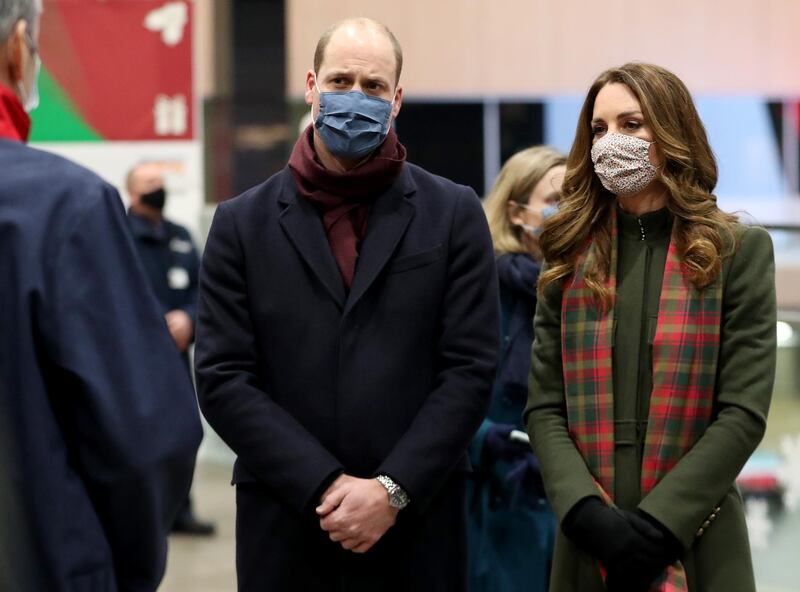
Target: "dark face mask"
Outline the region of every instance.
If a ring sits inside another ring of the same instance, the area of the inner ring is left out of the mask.
[[[143,195],[140,198],[141,203],[161,211],[164,207],[166,199],[166,192],[163,187]]]

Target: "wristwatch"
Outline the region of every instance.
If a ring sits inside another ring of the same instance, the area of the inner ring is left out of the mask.
[[[387,475],[381,474],[376,477],[377,481],[387,490],[389,497],[389,503],[391,507],[401,510],[405,508],[411,500],[405,490]]]

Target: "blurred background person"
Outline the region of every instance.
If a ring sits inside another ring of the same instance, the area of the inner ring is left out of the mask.
[[[130,200],[128,220],[134,241],[150,285],[155,293],[164,315],[171,336],[184,362],[187,375],[191,376],[191,367],[189,359],[189,348],[194,338],[198,290],[199,256],[188,229],[164,218],[163,213],[167,197],[167,193],[162,166],[156,162],[140,163],[129,171],[126,181],[126,187]],[[194,515],[190,495],[186,496],[172,526],[174,532],[199,535],[212,535],[216,529],[212,523],[200,520]]]
[[[201,430],[192,390],[149,288],[141,290],[146,280],[132,244],[118,193],[96,175],[60,157],[25,146],[31,126],[27,112],[36,107],[39,27],[42,6],[38,0],[0,0],[0,208],[0,422],[3,432],[0,557],[0,586],[3,590],[92,591],[103,592],[130,591],[153,592],[161,580],[166,563],[167,531],[189,487]]]
[[[563,535],[557,539],[551,591],[755,591],[744,504],[733,482],[764,434],[775,374],[776,316],[773,248],[765,229],[745,226],[718,208],[714,193],[718,167],[688,89],[673,73],[654,65],[633,63],[605,71],[593,82],[581,110],[558,211],[545,225],[540,242],[548,267],[540,279],[527,419],[529,432],[540,461],[548,495],[561,522]]]
[[[501,308],[501,350],[490,409],[469,449],[474,471],[468,483],[470,566],[470,590],[475,591],[509,592],[513,591],[544,592],[547,588],[556,525],[554,516],[545,498],[538,463],[528,443],[510,438],[513,430],[523,430],[522,413],[527,396],[533,328],[532,323],[536,305],[536,286],[541,266],[541,251],[538,237],[544,217],[555,210],[565,170],[566,157],[552,148],[538,145],[516,153],[505,163],[484,205],[497,258]]]

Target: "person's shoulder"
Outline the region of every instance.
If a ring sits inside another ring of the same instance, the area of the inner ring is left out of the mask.
[[[189,239],[191,238],[191,234],[187,227],[179,223],[172,220],[164,219],[164,223],[168,230],[169,235],[181,238]]]
[[[36,196],[36,204],[40,207],[57,209],[61,215],[67,215],[71,212],[79,214],[105,204],[116,207],[122,203],[116,189],[94,172],[62,156],[23,144],[11,142],[3,142],[0,146],[0,160],[9,164],[3,172],[4,192],[14,193],[26,197],[32,195]]]
[[[9,146],[4,142],[5,158],[6,162],[14,162],[15,166],[3,173],[6,179],[14,178],[16,182],[35,181],[53,188],[74,187],[80,187],[93,186],[98,188],[110,185],[92,171],[60,155],[19,143],[10,143],[17,145]],[[26,177],[25,173],[35,171],[35,176]]]
[[[733,243],[731,251],[735,258],[746,257],[752,253],[764,250],[772,251],[772,239],[767,229],[760,225],[744,223],[740,221],[733,224],[732,229],[732,237],[727,240]]]
[[[763,274],[774,261],[774,253],[772,240],[770,234],[763,226],[737,222],[732,225],[731,234],[725,241],[727,247],[727,255],[725,259],[723,269],[727,278],[731,275],[756,278],[759,274]]]
[[[477,198],[475,191],[470,187],[465,185],[459,184],[445,177],[432,173],[421,167],[412,163],[407,162],[405,166],[406,171],[410,178],[416,186],[417,190],[424,193],[430,193],[434,198],[455,200],[469,198]]]
[[[219,203],[218,208],[237,216],[249,217],[257,210],[263,209],[266,203],[275,202],[282,196],[292,191],[292,177],[287,167],[271,175],[271,176],[261,183],[232,198]]]

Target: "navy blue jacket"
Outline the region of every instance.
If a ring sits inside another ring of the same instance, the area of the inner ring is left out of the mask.
[[[129,210],[128,219],[134,241],[146,274],[160,304],[164,314],[172,310],[182,310],[188,314],[194,323],[196,317],[199,263],[199,255],[189,232],[186,228],[167,220],[162,220],[159,225],[155,226],[145,218]]]
[[[119,196],[113,188],[88,171],[61,158],[15,142],[0,140],[0,308],[0,425],[2,429],[0,551],[0,586],[3,590],[92,591],[154,591],[164,572],[168,526],[188,489],[201,430],[191,386],[135,252]]]
[[[360,560],[350,553],[330,567],[332,582],[339,572],[348,591],[348,568],[368,574],[370,561],[385,561],[397,577],[385,585],[402,587],[414,568],[404,566],[414,555],[423,590],[457,590],[467,574],[459,552],[464,532],[463,472],[469,465],[464,451],[485,413],[497,359],[498,310],[497,281],[491,241],[482,208],[474,192],[407,163],[395,183],[373,204],[351,291],[346,292],[315,206],[299,196],[288,168],[241,196],[219,206],[207,242],[201,270],[196,355],[200,407],[209,422],[238,455],[233,479],[237,484],[261,484],[260,521],[238,509],[242,530],[257,530],[262,548],[256,555],[264,589],[293,581],[297,589],[326,582],[287,579],[299,562],[323,566],[339,547],[324,538],[313,515],[306,523],[304,513],[314,504],[326,479],[342,470],[361,478],[387,473],[409,492],[412,502],[386,536]],[[249,578],[240,561],[240,585]],[[451,478],[461,479],[461,487],[449,487]],[[455,498],[436,497],[447,489]],[[297,578],[312,578],[313,574],[297,573]]]
[[[496,379],[489,411],[469,448],[471,460],[475,469],[468,484],[470,552],[470,592],[543,592],[547,590],[556,526],[555,517],[543,496],[537,506],[525,502],[531,493],[523,488],[532,488],[531,482],[508,479],[520,459],[496,460],[484,450],[487,433],[493,424],[511,424],[524,431],[522,414],[528,395],[527,380],[530,370],[530,359],[533,340],[533,320],[537,302],[536,287],[541,265],[526,254],[506,253],[498,258],[501,312],[501,348]]]

